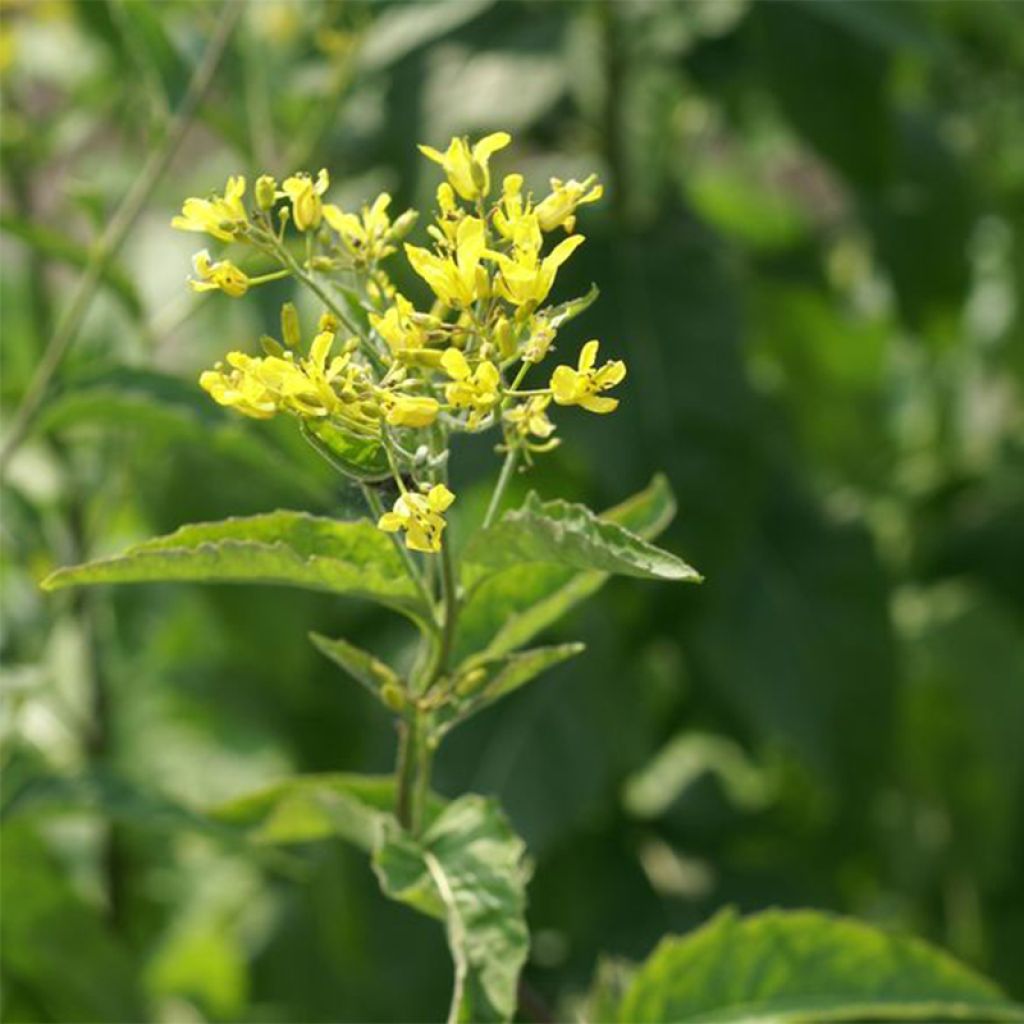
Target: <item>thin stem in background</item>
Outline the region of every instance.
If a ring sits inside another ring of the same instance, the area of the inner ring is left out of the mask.
[[[506,455],[502,468],[483,521],[481,528],[485,529],[491,525],[499,509],[516,464],[519,452],[518,447],[510,447]]]
[[[4,475],[12,457],[27,435],[44,401],[51,382],[76,338],[91,304],[99,282],[144,208],[152,192],[169,165],[184,138],[201,103],[209,92],[228,43],[245,8],[245,0],[224,0],[214,35],[193,75],[179,110],[169,125],[162,143],[154,149],[136,180],[109,222],[78,285],[45,350],[35,373],[13,418],[0,452],[0,478]]]

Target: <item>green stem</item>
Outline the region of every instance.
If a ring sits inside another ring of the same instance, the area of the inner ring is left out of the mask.
[[[429,741],[427,713],[414,706],[399,724],[399,741],[396,765],[396,791],[395,814],[401,826],[412,834],[417,835],[421,832],[424,822],[429,789],[433,752]]]
[[[497,482],[482,524],[482,529],[489,527],[493,521],[499,508],[516,464],[519,452],[519,448],[511,445],[507,453]]]
[[[9,427],[0,455],[0,477],[4,473],[13,455],[27,435],[44,401],[51,382],[75,339],[90,307],[99,283],[145,206],[153,190],[169,165],[191,124],[194,114],[211,87],[223,54],[246,4],[232,0],[224,0],[217,29],[193,75],[179,110],[170,124],[161,144],[154,149],[135,182],[115,212],[99,241],[70,301],[51,338]]]

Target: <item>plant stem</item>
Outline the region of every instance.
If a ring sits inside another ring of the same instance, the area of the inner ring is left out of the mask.
[[[120,248],[184,138],[197,109],[211,87],[223,54],[246,5],[235,0],[225,0],[221,8],[217,29],[192,77],[180,108],[169,126],[162,142],[150,155],[138,177],[114,214],[99,241],[65,312],[54,331],[11,423],[0,454],[0,477],[2,477],[13,455],[26,436],[45,398],[51,382],[75,339],[90,307],[99,282]]]
[[[494,520],[515,467],[519,451],[518,447],[510,447],[507,453],[497,482],[482,524],[483,529],[489,527]]]
[[[399,739],[395,773],[396,779],[396,801],[395,814],[401,826],[411,832],[413,793],[415,786],[417,733],[419,728],[419,712],[415,709],[398,723]]]

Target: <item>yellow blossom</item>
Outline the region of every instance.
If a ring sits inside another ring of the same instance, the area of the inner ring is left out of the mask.
[[[512,240],[524,217],[530,216],[531,210],[529,202],[524,202],[522,194],[523,176],[517,173],[507,175],[503,181],[503,194],[500,203],[496,206],[494,214],[494,224],[498,231],[504,238]]]
[[[389,346],[394,354],[403,350],[423,348],[426,343],[426,333],[423,327],[416,323],[412,317],[415,310],[411,302],[396,291],[393,304],[382,314],[370,313],[369,318],[371,325]]]
[[[597,183],[596,175],[590,175],[582,183],[573,179],[564,183],[558,178],[549,179],[553,192],[540,203],[535,210],[541,229],[546,232],[552,231],[562,225],[567,232],[571,232],[575,224],[575,213],[578,206],[599,200],[603,194],[603,187]]]
[[[412,550],[431,553],[440,551],[443,531],[447,525],[443,514],[456,498],[444,484],[436,484],[425,494],[405,492],[394,503],[393,510],[381,516],[377,527],[387,532],[406,531],[406,546]]]
[[[200,385],[220,405],[232,408],[244,415],[258,419],[268,419],[274,416],[278,408],[276,396],[260,379],[257,370],[262,360],[251,357],[244,353],[235,351],[228,354],[226,358],[230,369],[226,371],[222,363],[218,363],[213,370],[202,372],[199,381]]]
[[[531,304],[535,307],[543,302],[551,290],[558,269],[584,240],[583,235],[573,235],[560,242],[549,255],[541,259],[538,245],[534,246],[537,218],[531,217],[522,222],[516,233],[516,244],[512,255],[488,251],[488,256],[497,262],[500,272],[496,282],[496,289],[499,295],[507,301],[518,306]]]
[[[193,256],[193,268],[197,277],[188,281],[195,292],[219,290],[232,297],[243,297],[249,289],[250,281],[249,277],[231,262],[226,260],[212,263],[208,250],[203,250]]]
[[[373,262],[384,258],[395,251],[392,241],[392,224],[387,212],[391,199],[389,194],[381,193],[371,206],[364,206],[360,215],[345,212],[332,203],[323,206],[323,217],[340,236],[344,245],[357,260]]]
[[[427,229],[428,233],[438,242],[444,245],[455,246],[458,227],[466,212],[457,204],[452,187],[447,182],[443,182],[438,186],[437,193],[438,212],[436,218],[436,225],[430,225]]]
[[[453,138],[444,153],[426,145],[419,145],[420,151],[427,157],[442,166],[452,187],[463,200],[470,201],[485,198],[490,190],[489,160],[491,155],[509,144],[512,138],[505,132],[497,132],[483,138],[471,147],[467,138]]]
[[[246,224],[248,219],[242,199],[246,189],[246,179],[242,176],[228,177],[223,196],[215,196],[211,199],[187,198],[184,203],[181,214],[172,219],[171,226],[180,230],[204,232],[222,241],[232,241],[235,235],[231,225]]]
[[[286,179],[282,184],[282,195],[290,199],[292,206],[292,218],[296,228],[300,231],[305,231],[318,228],[321,222],[323,209],[321,197],[329,188],[329,176],[326,169],[321,169],[315,182],[308,173],[300,173]]]
[[[618,385],[626,377],[626,366],[621,360],[607,361],[602,367],[594,369],[600,342],[596,340],[591,340],[584,345],[580,355],[577,370],[565,365],[556,367],[550,383],[555,403],[562,405],[578,405],[589,411],[597,413],[611,413],[617,406],[619,400],[600,396],[600,393]]]
[[[430,426],[434,421],[439,411],[439,404],[435,398],[423,396],[411,396],[399,393],[389,395],[386,400],[386,421],[393,426],[420,428]]]
[[[463,353],[455,348],[450,348],[441,356],[441,365],[454,381],[446,386],[446,399],[454,408],[466,408],[471,409],[468,424],[471,429],[476,427],[482,417],[496,405],[500,397],[500,373],[493,363],[484,359],[472,372]]]
[[[548,439],[555,431],[555,426],[548,417],[546,411],[551,401],[551,395],[540,395],[530,397],[526,401],[507,410],[504,415],[505,420],[510,423],[521,436],[533,435],[542,439]]]
[[[462,308],[470,306],[476,299],[488,295],[489,279],[480,262],[485,250],[484,223],[478,218],[467,216],[458,225],[454,255],[439,255],[423,248],[406,244],[405,250],[411,266],[426,282],[442,302],[451,307]]]

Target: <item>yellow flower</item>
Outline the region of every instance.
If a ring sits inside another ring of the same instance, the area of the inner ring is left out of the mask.
[[[439,403],[433,397],[403,395],[399,393],[390,395],[384,400],[387,408],[386,419],[390,425],[395,426],[418,428],[430,426],[434,421],[439,411]]]
[[[532,396],[524,402],[506,411],[504,415],[505,420],[511,424],[520,436],[533,435],[542,439],[547,439],[553,434],[556,428],[547,415],[546,411],[551,401],[551,395]]]
[[[320,227],[323,209],[321,197],[329,188],[329,176],[326,169],[320,169],[315,183],[308,173],[300,173],[286,179],[282,184],[282,195],[290,199],[292,206],[292,218],[297,229],[302,232]]]
[[[393,305],[388,308],[383,315],[374,313],[369,314],[369,320],[372,326],[388,345],[394,354],[409,349],[420,349],[426,345],[426,331],[411,318],[415,310],[411,302],[396,291]]]
[[[463,200],[470,201],[485,198],[490,190],[489,160],[491,155],[510,144],[511,138],[506,132],[497,132],[483,138],[470,148],[468,138],[453,138],[444,153],[426,145],[419,145],[420,151],[427,157],[442,166],[452,187]]]
[[[242,176],[228,177],[223,197],[215,195],[212,199],[189,198],[184,201],[181,214],[172,219],[171,226],[180,230],[204,232],[222,241],[232,241],[235,233],[232,226],[248,223],[246,211],[242,201],[246,188],[246,179]]]
[[[425,495],[411,492],[404,493],[394,502],[393,511],[381,515],[377,527],[386,532],[406,531],[406,546],[412,550],[430,553],[440,551],[443,531],[447,525],[443,514],[455,499],[454,494],[442,484],[436,484]]]
[[[487,297],[490,281],[480,262],[485,250],[484,223],[477,218],[466,216],[458,226],[454,256],[450,255],[440,256],[426,249],[406,244],[405,251],[411,266],[426,282],[442,302],[451,307],[460,308],[469,307],[478,297]]]
[[[467,408],[471,410],[468,422],[470,429],[475,428],[479,422],[497,403],[500,397],[501,376],[496,366],[486,359],[478,365],[475,371],[471,371],[463,353],[455,348],[450,348],[441,356],[441,365],[454,381],[446,386],[446,399],[454,408]]]
[[[578,206],[599,200],[603,194],[603,187],[596,183],[596,175],[591,174],[582,183],[575,180],[564,182],[556,178],[549,179],[553,191],[536,208],[535,212],[539,220],[541,229],[548,233],[561,225],[568,232],[572,232],[575,222],[575,213]]]
[[[213,369],[202,373],[199,380],[200,385],[220,405],[232,408],[244,415],[258,419],[269,419],[278,411],[277,396],[261,380],[257,371],[262,360],[251,357],[244,353],[235,351],[228,354],[227,361],[231,369],[226,371],[220,362]]]
[[[250,281],[249,277],[231,262],[226,260],[213,263],[207,250],[203,250],[193,256],[193,267],[197,277],[188,281],[195,292],[219,290],[230,296],[238,298],[244,296],[249,289]]]
[[[323,206],[323,215],[327,222],[341,237],[342,242],[351,254],[359,261],[376,262],[396,251],[392,243],[394,232],[392,223],[387,213],[392,197],[386,193],[381,193],[370,207],[364,206],[360,215],[345,212],[332,203]],[[416,216],[412,211],[408,211],[399,218],[407,232],[406,224]]]
[[[511,256],[490,251],[487,255],[498,263],[500,273],[496,282],[496,289],[499,295],[507,301],[518,306],[531,304],[535,307],[543,302],[551,290],[558,269],[584,240],[583,235],[573,235],[561,241],[549,255],[541,259],[539,255],[539,246],[533,247],[533,233],[536,229],[536,217],[531,217],[522,223],[516,233],[516,245]]]
[[[494,213],[494,225],[503,237],[510,240],[514,238],[524,218],[530,215],[530,206],[528,202],[524,204],[522,194],[523,176],[519,174],[509,174],[504,178],[502,200],[497,206]]]
[[[600,393],[618,385],[626,377],[626,366],[621,360],[609,361],[598,369],[594,369],[599,345],[598,340],[591,340],[584,345],[580,355],[577,370],[565,365],[557,367],[552,375],[550,384],[555,402],[560,405],[578,405],[589,411],[602,414],[612,412],[618,405],[618,399],[601,397]]]

